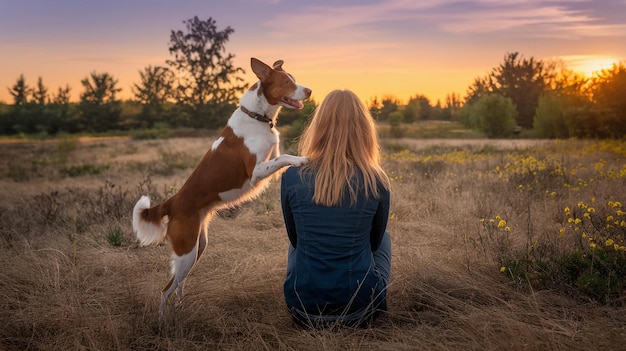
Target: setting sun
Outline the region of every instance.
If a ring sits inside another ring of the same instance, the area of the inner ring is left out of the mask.
[[[619,59],[609,56],[585,55],[577,55],[573,56],[567,56],[562,59],[567,63],[568,67],[575,71],[582,73],[587,77],[591,77],[600,73],[604,69],[609,69],[615,64],[619,62]]]

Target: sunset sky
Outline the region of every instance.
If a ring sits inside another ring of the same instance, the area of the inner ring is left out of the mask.
[[[576,0],[572,1],[512,0],[341,0],[306,1],[292,0],[106,0],[0,0],[0,101],[12,103],[8,90],[23,73],[29,86],[35,86],[39,76],[52,93],[67,84],[71,87],[73,100],[77,101],[82,88],[80,81],[92,72],[107,73],[118,79],[122,98],[132,98],[131,85],[139,81],[139,71],[150,65],[163,65],[169,57],[168,44],[171,30],[185,29],[182,21],[197,16],[203,20],[212,17],[220,30],[229,26],[235,30],[225,50],[235,55],[235,65],[245,69],[247,82],[256,82],[249,67],[250,57],[256,57],[270,64],[277,59],[285,60],[284,68],[293,73],[298,82],[312,89],[314,98],[319,101],[331,90],[339,88],[353,89],[365,102],[374,97],[393,96],[405,102],[412,96],[423,93],[433,103],[451,93],[464,94],[474,78],[485,75],[502,61],[507,53],[518,52],[526,58],[547,59],[561,58],[570,68],[590,72],[626,59],[626,0]]]

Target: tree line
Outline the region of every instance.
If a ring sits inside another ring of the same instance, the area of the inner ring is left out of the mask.
[[[237,105],[237,96],[248,88],[241,75],[246,72],[233,64],[234,55],[226,52],[226,44],[234,30],[229,27],[219,31],[214,19],[201,20],[197,17],[184,21],[187,30],[172,30],[170,35],[169,50],[171,57],[163,66],[148,66],[139,72],[140,81],[132,86],[133,98],[125,102],[118,98],[120,90],[118,80],[108,73],[92,72],[81,81],[80,99],[78,103],[70,102],[70,86],[59,88],[57,92],[51,94],[40,76],[36,85],[31,87],[22,74],[8,90],[13,100],[12,104],[0,106],[0,134],[36,133],[55,134],[59,132],[100,132],[141,128],[152,128],[160,124],[172,127],[213,128],[223,124],[230,113]]]
[[[195,17],[184,22],[185,30],[172,30],[168,49],[171,57],[163,66],[148,66],[139,72],[139,82],[132,85],[133,99],[125,101],[120,100],[118,81],[108,73],[92,72],[81,81],[80,99],[78,103],[70,102],[70,87],[66,85],[51,93],[40,76],[34,86],[29,86],[22,74],[8,90],[13,100],[12,104],[0,104],[0,133],[5,135],[20,134],[50,134],[142,129],[164,127],[216,128],[222,126],[238,102],[238,96],[248,87],[241,76],[245,71],[233,64],[234,55],[226,52],[226,44],[234,30],[229,27],[219,31],[214,19],[201,20]],[[370,111],[377,120],[395,126],[425,120],[456,120],[491,137],[506,137],[521,131],[533,136],[551,138],[584,137],[623,137],[626,133],[626,63],[618,63],[590,78],[568,69],[563,63],[526,58],[516,52],[506,54],[502,63],[493,69],[485,76],[476,78],[463,98],[457,93],[448,94],[443,102],[439,101],[433,104],[425,95],[414,95],[405,105],[393,97],[373,98],[369,103]],[[280,117],[283,124],[296,123],[295,129],[302,130],[303,116],[310,115],[316,104],[310,100],[303,111],[284,110]]]
[[[439,100],[434,106],[424,95],[416,95],[403,105],[394,97],[387,97],[379,101],[375,99],[370,103],[372,114],[379,120],[388,122],[392,125],[432,119],[461,121],[466,127],[483,132],[488,138],[508,137],[514,134],[524,132],[526,136],[546,138],[620,138],[626,136],[626,62],[615,62],[611,68],[602,70],[591,77],[575,72],[559,61],[546,61],[523,57],[517,52],[505,54],[504,61],[483,77],[477,77],[468,89],[464,99],[457,94],[448,94],[442,104]]]

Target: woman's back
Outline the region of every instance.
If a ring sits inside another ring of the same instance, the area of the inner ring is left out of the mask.
[[[284,285],[285,300],[296,321],[316,325],[339,321],[351,323],[365,319],[384,304],[391,263],[391,243],[386,228],[389,211],[389,180],[380,163],[380,150],[375,123],[366,107],[352,91],[336,90],[328,94],[316,110],[299,143],[300,154],[309,158],[310,162],[298,168],[289,168],[282,176],[281,201],[288,236],[291,243],[288,256],[287,276]]]
[[[301,176],[298,168],[292,167],[283,174],[281,189],[285,217],[288,231],[297,233],[292,241],[297,249],[284,285],[285,298],[288,305],[301,309],[309,313],[332,314],[352,313],[384,299],[386,283],[375,272],[372,247],[377,248],[384,233],[389,204],[389,191],[383,188],[379,189],[380,198],[366,197],[362,191],[358,193],[356,202],[353,204],[348,193],[345,193],[341,205],[331,207],[315,204],[312,197],[315,186],[315,177],[311,174]],[[357,173],[352,181],[357,189],[362,188],[363,180],[361,172]]]

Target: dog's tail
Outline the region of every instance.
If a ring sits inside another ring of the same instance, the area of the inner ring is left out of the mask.
[[[133,229],[142,246],[160,242],[164,239],[167,229],[167,224],[169,220],[169,201],[164,202],[154,207],[150,207],[150,198],[147,196],[142,196],[136,204],[133,210],[133,216],[132,221]]]

